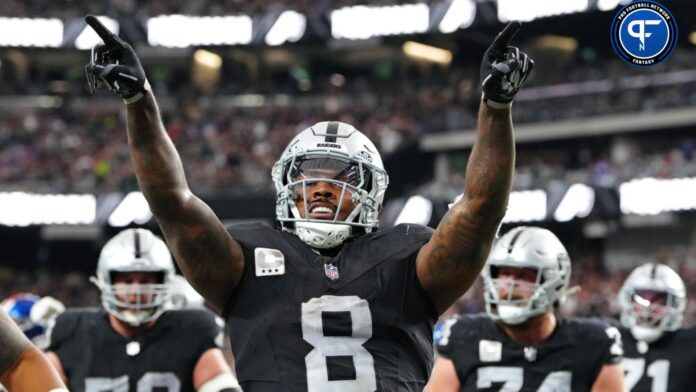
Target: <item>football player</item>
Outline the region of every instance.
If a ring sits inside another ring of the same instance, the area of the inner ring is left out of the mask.
[[[622,364],[625,370],[626,390],[653,392],[692,390],[696,384],[696,327],[680,329],[687,301],[685,285],[677,273],[665,264],[648,263],[638,267],[628,276],[619,293],[619,302],[622,310],[620,322],[625,354]]]
[[[55,392],[67,392],[64,385],[56,371],[47,359],[37,347],[33,345],[3,309],[0,310],[0,391],[4,386],[8,391],[35,392],[44,392],[48,391]]]
[[[48,332],[49,346],[47,355],[62,375],[71,390],[91,392],[104,391],[150,391],[161,388],[170,392],[189,391],[209,392],[240,391],[219,347],[222,333],[211,312],[200,310],[166,310],[170,305],[170,285],[175,272],[172,259],[165,243],[146,229],[129,229],[121,232],[106,243],[100,254],[96,275],[93,280],[100,290],[103,309],[70,309],[58,316]]]
[[[437,342],[438,357],[428,387],[428,391],[588,391],[623,392],[623,371],[619,363],[622,355],[620,335],[617,329],[599,321],[562,319],[555,316],[554,308],[564,300],[567,294],[571,270],[569,255],[560,240],[550,231],[536,227],[519,227],[511,230],[497,241],[482,274],[487,315],[470,315],[446,320]]]
[[[46,349],[46,339],[45,332],[49,320],[65,310],[65,306],[61,302],[50,296],[40,297],[34,294],[28,293],[18,293],[7,298],[3,301],[1,306],[19,327],[26,336],[38,347],[42,349]]]
[[[521,25],[513,21],[497,36],[483,59],[481,70],[483,97],[479,111],[479,129],[466,174],[466,193],[434,231],[415,225],[401,225],[378,233],[378,217],[389,179],[374,144],[353,126],[335,121],[320,122],[300,132],[289,144],[271,172],[276,189],[276,214],[279,225],[276,229],[257,224],[236,225],[226,228],[205,203],[191,193],[178,155],[162,123],[155,99],[134,49],[103,26],[95,17],[87,16],[87,22],[105,42],[94,49],[86,70],[91,88],[104,88],[122,95],[126,105],[129,146],[139,184],[185,276],[199,293],[226,318],[241,384],[246,391],[422,391],[432,367],[432,329],[437,316],[465,292],[479,274],[506,209],[514,164],[514,147],[510,109],[513,98],[531,72],[534,63],[525,54],[508,44]]]

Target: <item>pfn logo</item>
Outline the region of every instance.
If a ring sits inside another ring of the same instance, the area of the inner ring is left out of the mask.
[[[667,59],[672,53],[676,45],[677,37],[677,26],[673,16],[665,7],[653,1],[637,1],[624,6],[614,17],[611,30],[611,39],[614,50],[624,61],[637,66],[651,66]]]
[[[663,22],[660,20],[632,20],[628,25],[628,34],[632,37],[638,38],[640,41],[639,50],[644,52],[645,48],[645,38],[649,38],[652,34],[650,31],[646,33],[645,28],[646,25],[659,25]],[[636,25],[637,27],[638,30],[636,30]]]

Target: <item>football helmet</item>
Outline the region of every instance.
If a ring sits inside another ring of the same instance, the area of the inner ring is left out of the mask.
[[[556,305],[564,301],[567,295],[571,269],[570,259],[567,251],[559,239],[551,231],[537,227],[522,226],[514,228],[498,239],[491,252],[482,273],[486,311],[491,318],[512,325],[523,323],[531,317],[552,311]],[[536,270],[536,279],[534,283],[520,280],[498,278],[499,269],[504,266]],[[528,292],[527,298],[516,298],[515,293]],[[503,298],[500,294],[502,287],[508,294]]]
[[[378,227],[378,217],[388,183],[388,175],[384,169],[381,157],[373,143],[362,133],[349,124],[333,121],[318,123],[300,132],[288,145],[272,170],[272,177],[276,191],[276,217],[282,229],[295,233],[300,239],[314,248],[327,249],[341,245],[348,238],[362,232],[370,232]],[[335,211],[324,211],[327,215],[327,219],[310,218],[309,203],[304,203],[304,219],[300,213],[295,202],[299,195],[306,195],[308,186],[317,182],[333,183],[340,191],[339,201]],[[355,206],[345,219],[339,219],[339,215],[345,202],[350,197]]]
[[[631,330],[632,335],[638,340],[651,343],[659,339],[665,332],[677,330],[681,326],[687,303],[686,291],[684,283],[678,274],[668,266],[663,264],[647,263],[635,268],[625,281],[619,292],[619,302],[621,309],[621,324]]]
[[[40,348],[44,349],[47,343],[45,334],[50,319],[65,310],[65,306],[59,301],[49,296],[42,297],[29,293],[19,293],[6,298],[2,303],[2,307],[19,327],[25,335]]]
[[[166,310],[170,297],[170,289],[175,270],[171,255],[165,242],[146,229],[128,229],[121,232],[107,242],[101,251],[98,262],[96,276],[91,278],[101,291],[101,300],[104,307],[111,315],[131,325],[136,326],[155,319]],[[161,274],[161,282],[154,284],[113,284],[113,275],[117,272],[153,272]],[[127,295],[137,299],[133,302],[121,299]]]
[[[186,278],[180,275],[174,275],[172,280],[170,300],[172,309],[201,309],[205,307],[205,300],[191,285],[186,279]]]

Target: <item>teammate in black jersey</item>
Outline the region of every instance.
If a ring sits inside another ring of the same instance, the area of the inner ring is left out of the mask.
[[[166,244],[149,231],[142,229],[127,229],[111,239],[101,251],[96,276],[93,280],[99,288],[104,309],[90,309],[68,310],[57,317],[47,333],[49,341],[48,356],[73,392],[131,391],[144,391],[165,390],[169,392],[190,391],[208,392],[239,391],[237,383],[219,348],[223,332],[216,322],[212,313],[202,310],[166,310],[170,305],[170,287],[174,272],[174,266]]]
[[[190,193],[178,155],[161,122],[156,102],[134,49],[104,27],[94,16],[86,20],[105,42],[93,50],[91,62],[86,67],[90,86],[119,93],[126,103],[129,145],[139,184],[187,280],[227,319],[240,382],[246,391],[422,391],[432,366],[432,327],[436,317],[465,292],[478,275],[506,210],[514,164],[514,147],[510,109],[512,100],[533,69],[533,62],[515,47],[507,46],[521,24],[511,22],[486,52],[481,69],[483,97],[480,107],[478,133],[466,173],[465,195],[446,215],[434,233],[423,227],[404,225],[378,233],[378,218],[389,180],[375,145],[353,126],[335,121],[317,123],[301,132],[290,142],[271,172],[276,188],[277,230],[251,224],[226,228],[204,202]]]
[[[622,351],[619,330],[599,321],[558,319],[554,314],[554,308],[564,300],[567,294],[571,270],[570,259],[563,245],[554,234],[545,229],[534,227],[517,227],[501,237],[494,247],[483,273],[487,316],[482,315],[468,316],[446,320],[438,334],[437,348],[439,353],[427,390],[431,392],[464,391],[540,391],[588,391],[623,392],[623,373],[619,363]]]
[[[622,363],[625,370],[625,381],[627,390],[646,392],[685,391],[693,390],[696,386],[696,327],[680,328],[682,322],[687,300],[685,285],[679,275],[669,267],[662,264],[648,263],[636,268],[625,281],[619,293],[619,301],[622,310],[621,319],[621,330],[625,352]]]

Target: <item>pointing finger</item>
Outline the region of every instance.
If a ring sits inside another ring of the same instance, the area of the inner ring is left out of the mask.
[[[508,45],[512,39],[521,27],[521,23],[517,21],[511,21],[504,29],[504,30],[497,35],[491,47],[498,50],[501,50],[508,46]]]
[[[115,44],[119,44],[118,38],[110,31],[93,15],[87,15],[85,18],[86,23],[91,27],[104,42],[107,46],[111,46]]]

